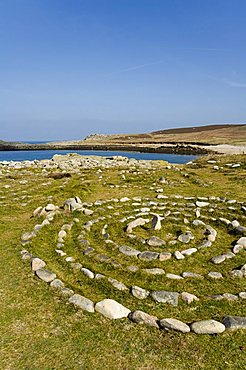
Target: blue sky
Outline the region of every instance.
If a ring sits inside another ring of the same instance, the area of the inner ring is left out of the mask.
[[[129,133],[146,132],[173,127],[200,125],[212,123],[246,123],[246,0],[0,0],[0,139],[11,140],[34,140],[79,139],[91,133]]]

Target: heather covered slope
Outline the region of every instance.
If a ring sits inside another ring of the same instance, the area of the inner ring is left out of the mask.
[[[91,141],[96,142],[114,143],[118,142],[123,143],[140,143],[144,144],[171,143],[185,143],[183,142],[192,143],[219,144],[228,144],[241,145],[246,144],[246,124],[225,124],[223,125],[211,125],[195,127],[182,128],[162,130],[144,134],[108,135],[98,135],[92,136],[87,139],[87,142]]]

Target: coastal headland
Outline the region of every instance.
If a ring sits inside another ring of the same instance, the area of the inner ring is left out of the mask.
[[[225,154],[244,154],[246,151],[246,124],[225,124],[223,125],[211,125],[195,127],[181,128],[157,131],[143,134],[116,134],[108,135],[96,134],[90,135],[82,140],[51,142],[40,144],[33,144],[21,142],[14,142],[0,141],[0,151],[31,150],[61,150],[65,149],[76,150],[104,150],[150,152],[161,153],[192,154],[207,154],[215,152]]]

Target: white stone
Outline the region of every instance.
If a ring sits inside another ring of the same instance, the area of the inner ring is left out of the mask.
[[[175,251],[174,253],[174,257],[178,260],[184,259],[185,258],[183,254],[182,255],[180,251]]]
[[[161,222],[164,218],[157,214],[153,216],[152,223],[152,230],[160,230],[162,226],[161,223]]]
[[[184,292],[182,292],[181,295],[181,299],[189,304],[193,302],[194,301],[199,301],[199,298],[195,295],[190,293]]]
[[[123,318],[128,316],[131,311],[116,301],[111,299],[105,299],[95,304],[95,311],[99,312],[100,313],[106,317],[110,319],[118,319]]]
[[[223,275],[219,272],[212,272],[214,271],[208,273],[208,275],[209,277],[215,279],[219,279],[223,278]]]
[[[191,324],[191,327],[192,331],[198,334],[217,334],[221,333],[225,331],[225,326],[221,323],[217,321],[213,320],[205,320],[203,321],[195,322]]]
[[[236,220],[234,220],[231,222],[231,226],[234,228],[238,227],[239,225],[240,227],[240,223]]]
[[[50,203],[46,205],[48,206],[45,207],[45,210],[49,212],[50,211],[54,211],[58,208],[53,204]]]
[[[94,308],[94,303],[90,300],[78,294],[75,294],[70,297],[69,302],[70,303],[79,308],[92,313],[95,311]]]
[[[242,246],[242,247],[246,248],[246,237],[241,237],[237,242],[237,244]]]
[[[140,287],[136,286],[132,286],[131,288],[131,292],[133,296],[139,299],[143,299],[147,298],[150,293],[150,292]]]
[[[135,227],[144,225],[148,222],[150,221],[148,219],[138,218],[130,222],[127,226],[126,232],[129,233],[131,233],[133,228],[135,228]]]
[[[64,230],[60,230],[58,234],[58,238],[61,239],[65,238],[67,235],[66,231]]]
[[[181,280],[184,278],[179,275],[174,274],[170,273],[167,273],[166,276],[167,278],[175,280]]]
[[[205,207],[209,206],[209,202],[196,201],[196,206],[202,208],[200,207]]]
[[[183,333],[187,333],[190,332],[190,329],[188,325],[179,320],[170,318],[166,318],[159,321],[159,325],[161,329],[162,328],[166,330],[173,330],[178,331]]]
[[[130,200],[128,197],[124,197],[120,199],[120,202],[123,202],[121,203],[126,202]]]
[[[33,212],[33,217],[39,216],[43,208],[44,207],[40,206],[36,208]]]
[[[42,259],[41,259],[36,257],[32,259],[32,271],[37,271],[37,270],[42,268],[47,265],[46,264]]]
[[[185,256],[189,256],[196,252],[197,252],[197,248],[191,248],[181,251],[181,254]]]
[[[81,270],[85,275],[91,279],[94,279],[94,273],[90,270],[86,268],[81,268]]]
[[[61,256],[62,257],[66,255],[66,254],[63,250],[59,249],[56,249],[57,254]]]

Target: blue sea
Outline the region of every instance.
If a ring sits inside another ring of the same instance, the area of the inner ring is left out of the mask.
[[[168,154],[160,153],[145,153],[135,152],[113,151],[106,151],[84,150],[29,150],[27,151],[0,151],[0,161],[14,161],[35,160],[50,159],[56,154],[77,153],[81,155],[103,156],[107,157],[116,156],[123,156],[140,160],[164,160],[170,163],[184,164],[197,158],[199,156],[189,155]],[[31,142],[34,143],[42,143],[40,142]]]

